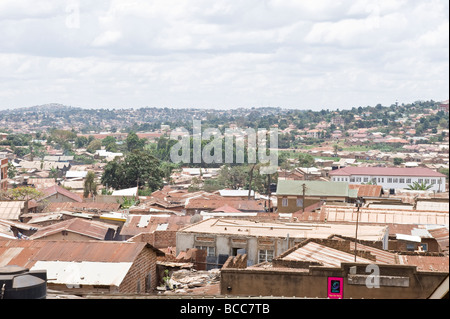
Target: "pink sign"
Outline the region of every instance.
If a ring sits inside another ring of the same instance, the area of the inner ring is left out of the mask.
[[[343,278],[339,277],[328,277],[328,289],[327,294],[328,298],[333,299],[343,299]]]

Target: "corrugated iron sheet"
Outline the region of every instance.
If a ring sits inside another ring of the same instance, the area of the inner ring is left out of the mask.
[[[358,191],[357,196],[360,197],[380,197],[382,192],[382,186],[380,185],[358,185],[350,184],[348,189],[357,189]]]
[[[319,243],[310,242],[305,245],[300,247],[291,253],[287,255],[282,258],[284,260],[291,260],[302,261],[315,262],[319,263],[324,266],[333,267],[340,267],[342,262],[354,262],[354,255],[342,251],[318,244]],[[357,257],[355,262],[362,263],[374,263],[371,260],[359,257]]]
[[[98,285],[119,286],[128,272],[133,262],[112,263],[96,262],[78,262],[46,261],[38,261],[30,270],[41,270],[46,269],[48,281],[50,283],[72,285]]]
[[[395,254],[385,250],[379,249],[369,246],[358,243],[357,244],[357,250],[366,251],[370,252],[370,253],[376,257],[376,261],[377,263],[386,264],[396,264],[396,258]],[[351,249],[354,249],[354,245],[352,244],[350,245]]]
[[[441,228],[431,229],[429,229],[429,234],[436,239],[442,251],[447,253],[448,255],[449,247],[449,229],[445,227]]]
[[[180,229],[185,226],[190,224],[190,220],[192,216],[179,216],[173,215],[169,216],[165,215],[129,215],[129,221],[121,227],[120,235],[129,236],[133,236],[143,232],[147,232],[150,233],[158,230],[158,225],[163,224],[167,224],[167,228],[165,230],[171,231],[175,231]]]
[[[399,255],[399,263],[406,265],[413,265],[417,266],[417,271],[430,271],[445,272],[449,272],[449,258],[447,257],[428,256],[406,255]]]
[[[24,207],[24,201],[1,201],[0,204],[0,219],[15,220],[19,221],[19,217]]]
[[[389,224],[393,223],[398,224],[424,224],[447,225],[449,224],[449,214],[441,212],[419,211],[414,211],[395,209],[361,208],[359,214],[359,222],[366,223],[374,223]],[[357,215],[356,212],[356,208],[352,207],[330,206],[321,206],[321,214],[315,215],[318,218],[322,220],[315,220],[318,221],[324,221],[325,217],[328,222],[356,222]]]
[[[63,231],[67,231],[80,234],[86,236],[96,239],[102,240],[106,238],[105,237],[109,229],[116,229],[117,231],[118,226],[113,225],[94,221],[86,220],[79,218],[75,218],[60,222],[44,227],[43,227],[30,237],[30,239],[36,239],[44,237],[58,233]]]
[[[0,240],[0,265],[17,265],[23,267],[30,268],[34,265],[36,261],[57,261],[80,262],[84,261],[97,262],[109,262],[113,263],[122,262],[132,262],[146,245],[146,243],[136,242],[116,242],[94,241],[78,242],[56,241],[18,240],[10,240],[4,241]]]
[[[120,204],[116,203],[109,203],[81,202],[83,203],[77,202],[63,202],[59,203],[49,203],[45,210],[47,212],[71,211],[86,211],[95,210],[107,212],[116,211],[120,208]]]

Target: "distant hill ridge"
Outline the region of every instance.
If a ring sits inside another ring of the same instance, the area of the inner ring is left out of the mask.
[[[48,103],[50,104],[37,105],[29,107],[19,107],[21,108],[2,110],[1,112],[15,113],[20,112],[24,112],[31,111],[29,112],[38,111],[52,112],[59,111],[64,111],[69,110],[80,109],[82,108],[69,106],[57,103]]]

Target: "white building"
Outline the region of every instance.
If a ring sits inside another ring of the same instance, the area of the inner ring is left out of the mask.
[[[337,170],[331,171],[329,175],[332,181],[341,181],[348,182],[351,184],[361,184],[371,182],[375,184],[380,185],[385,189],[404,189],[415,182],[428,184],[433,186],[429,189],[432,191],[441,192],[446,192],[445,175],[427,168],[415,167],[411,168],[381,167],[346,167]]]

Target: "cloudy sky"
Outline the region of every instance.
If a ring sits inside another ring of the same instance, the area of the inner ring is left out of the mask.
[[[449,0],[157,0],[0,0],[0,109],[55,103],[88,108],[167,107],[227,108],[272,106],[314,110],[344,108],[381,104],[406,103],[422,100],[442,101],[449,98]]]

